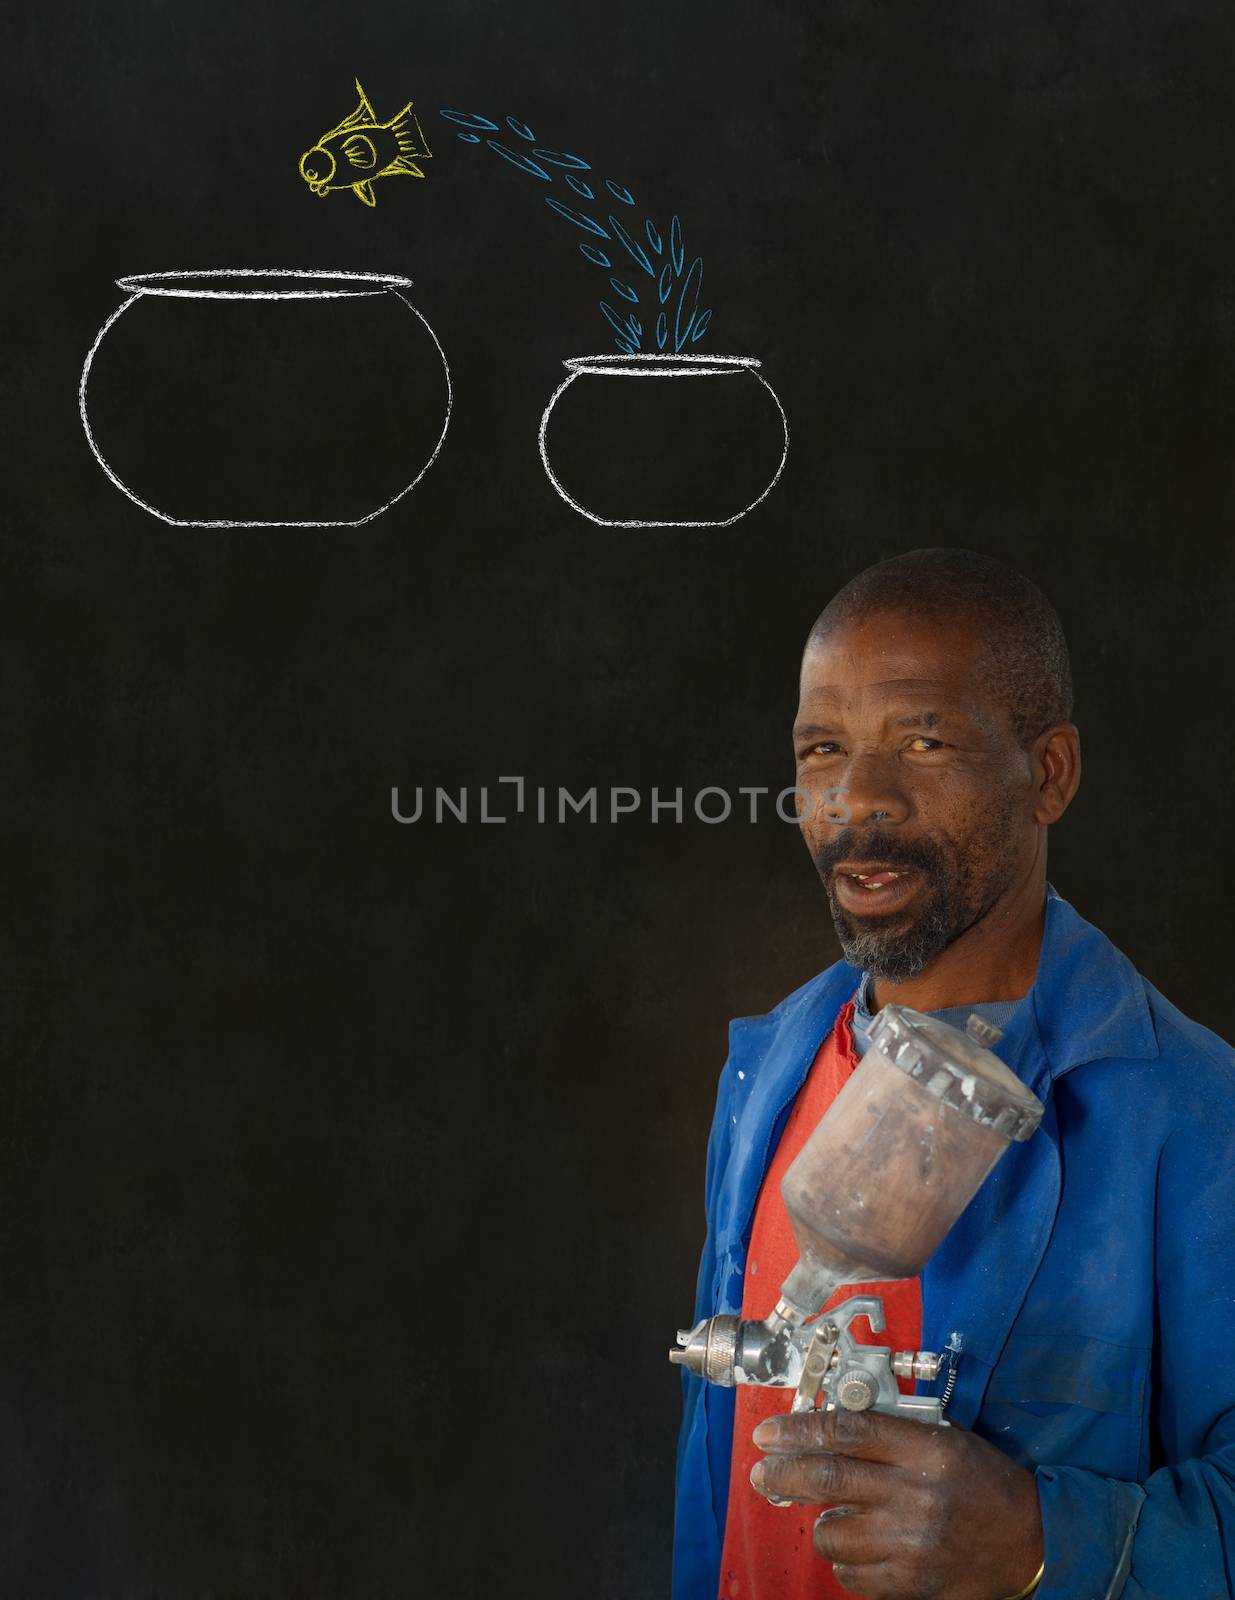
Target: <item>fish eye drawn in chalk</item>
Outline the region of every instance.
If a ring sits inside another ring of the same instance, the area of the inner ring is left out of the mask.
[[[299,172],[311,191],[321,199],[333,191],[350,189],[362,203],[372,208],[377,204],[373,185],[380,178],[404,175],[422,179],[427,175],[417,163],[432,156],[410,100],[389,122],[379,122],[358,78],[355,83],[360,103],[339,125],[321,136],[300,158]]]
[[[357,527],[375,519],[413,490],[436,460],[444,443],[453,408],[453,385],[445,351],[428,321],[410,299],[411,279],[391,274],[293,269],[211,269],[137,274],[116,280],[127,296],[100,328],[86,357],[79,380],[79,412],[88,445],[107,477],[134,504],[167,524],[184,527]],[[325,475],[312,474],[313,451],[284,460],[281,472],[272,459],[281,440],[303,427],[317,427],[328,439],[335,419],[347,413],[357,358],[390,365],[426,397],[416,416],[380,451],[381,487],[374,486],[362,470]],[[252,515],[242,486],[220,487],[219,496],[235,495],[240,503],[213,509],[175,503],[176,494],[192,495],[178,480],[171,487],[143,447],[165,422],[168,373],[188,365],[192,372],[193,422],[211,430],[212,444],[191,429],[181,436],[183,473],[192,484],[214,486],[222,454],[261,462],[270,508]],[[238,369],[255,393],[278,387],[288,409],[271,411],[257,430],[230,414],[231,377]],[[304,315],[312,316],[314,362],[329,390],[313,402],[280,379],[284,365],[306,346]],[[120,383],[97,382],[100,354],[113,360]],[[169,343],[152,345],[142,325],[156,315]],[[252,339],[259,318],[263,339]]]

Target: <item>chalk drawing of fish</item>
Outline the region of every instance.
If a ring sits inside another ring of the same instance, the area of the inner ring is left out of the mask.
[[[372,182],[386,176],[405,175],[422,178],[426,175],[415,162],[432,156],[410,102],[388,123],[379,123],[359,80],[355,80],[360,104],[342,123],[324,135],[300,158],[299,171],[312,191],[321,198],[332,190],[350,188],[362,202],[371,207],[377,204]]]

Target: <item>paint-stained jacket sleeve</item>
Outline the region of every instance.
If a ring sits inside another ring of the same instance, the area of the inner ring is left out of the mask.
[[[683,1472],[684,1460],[689,1454],[699,1458],[707,1449],[707,1383],[683,1367],[681,1371],[684,1403],[677,1453],[678,1496],[673,1553],[673,1596],[678,1600],[711,1594],[719,1561],[719,1533],[706,1474]],[[705,1191],[707,1231],[699,1268],[694,1313],[696,1321],[712,1313],[716,1266],[716,1188],[727,1157],[732,1131],[732,1067],[728,1060],[721,1074],[707,1152]]]
[[[1206,1076],[1212,1090],[1163,1143],[1157,1178],[1155,1283],[1158,1333],[1151,1400],[1154,1458],[1173,1464],[1152,1471],[1143,1483],[1124,1482],[1070,1466],[1040,1466],[1036,1473],[1044,1526],[1046,1572],[1036,1600],[1215,1600],[1235,1596],[1235,1313],[1235,1081],[1225,1063],[1214,1063]]]

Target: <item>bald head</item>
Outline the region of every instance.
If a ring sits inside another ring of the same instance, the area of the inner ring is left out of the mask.
[[[912,551],[866,568],[840,590],[816,620],[807,642],[808,651],[846,625],[865,621],[878,612],[894,612],[963,629],[967,637],[980,641],[978,665],[988,692],[1005,707],[1014,738],[1026,748],[1046,727],[1071,720],[1072,680],[1068,650],[1058,615],[1042,591],[1029,579],[995,558],[964,549],[939,547]]]

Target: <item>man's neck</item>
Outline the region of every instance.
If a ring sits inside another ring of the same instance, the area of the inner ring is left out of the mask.
[[[1020,999],[1029,991],[1036,977],[1045,919],[1046,885],[1035,873],[1028,882],[1015,886],[941,953],[918,975],[899,984],[874,976],[869,989],[872,1013],[892,1002],[925,1012],[991,1001]]]

